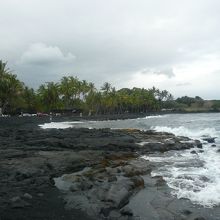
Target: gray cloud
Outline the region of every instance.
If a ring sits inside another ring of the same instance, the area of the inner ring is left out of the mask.
[[[109,81],[117,86],[122,80],[125,85],[129,81],[129,87],[136,73],[145,70],[144,74],[149,74],[150,86],[155,84],[155,79],[150,76],[159,77],[163,75],[167,76],[167,82],[158,82],[158,86],[164,87],[165,85],[176,93],[181,94],[180,87],[176,86],[180,81],[189,82],[199,81],[199,77],[189,78],[197,73],[193,70],[210,56],[220,56],[220,42],[219,15],[220,1],[216,0],[209,1],[203,0],[187,0],[183,2],[172,0],[157,0],[153,1],[147,0],[113,0],[109,1],[97,0],[65,0],[61,1],[55,0],[40,0],[36,1],[26,0],[8,0],[1,2],[0,13],[1,36],[0,47],[0,59],[7,60],[9,65],[26,84],[36,87],[44,81],[57,80],[65,74],[77,75],[79,78],[93,81],[99,86],[105,81]],[[195,92],[201,93],[205,85],[201,84]],[[178,70],[184,68],[189,68],[189,74]],[[214,71],[214,65],[211,65],[210,73]],[[214,95],[207,88],[207,94]],[[220,69],[216,63],[215,69]],[[220,93],[216,88],[215,94]],[[189,91],[191,94],[195,91]]]
[[[172,68],[166,68],[162,69],[145,69],[140,72],[143,74],[150,74],[161,75],[168,76],[166,77],[171,78],[175,76],[175,75]]]
[[[54,80],[58,81],[62,75],[70,74],[67,70],[73,69],[75,62],[74,64],[76,58],[73,54],[69,52],[65,54],[61,51],[59,47],[55,46],[49,46],[45,44],[41,43],[32,43],[27,50],[25,50],[16,64],[17,69],[19,69],[21,73],[22,78],[24,79],[26,83],[35,88],[42,83]]]
[[[65,63],[73,62],[75,60],[75,56],[70,53],[69,53],[66,55],[64,55],[61,51],[59,47],[55,46],[48,46],[42,43],[34,43],[23,53],[19,61],[18,60],[18,64],[27,65],[57,65]]]
[[[168,77],[169,78],[171,78],[175,76],[175,75],[172,68],[168,69],[160,70],[153,73],[159,75],[164,75]]]
[[[215,76],[216,74],[216,76],[220,76],[220,70],[218,69],[214,71],[211,73],[211,74]]]
[[[177,83],[176,86],[188,86],[192,85],[192,84],[188,82],[184,82],[182,83]]]

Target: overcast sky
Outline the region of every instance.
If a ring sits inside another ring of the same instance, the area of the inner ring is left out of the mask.
[[[214,0],[120,0],[0,0],[0,59],[8,61],[8,65],[20,79],[30,86],[37,88],[42,82],[57,81],[64,75],[71,75],[94,82],[97,87],[108,81],[117,88],[128,87],[143,87],[148,88],[155,86],[161,89],[168,89],[175,97],[185,95],[194,96],[198,95],[207,99],[220,99],[220,0]]]

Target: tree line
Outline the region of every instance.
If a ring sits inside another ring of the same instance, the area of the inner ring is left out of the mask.
[[[11,72],[9,68],[7,68],[7,64],[0,60],[0,107],[3,113],[15,114],[21,112],[27,112],[31,113],[42,112],[71,112],[78,111],[91,114],[112,114],[135,113],[143,113],[151,111],[158,111],[165,107],[169,108],[177,105],[172,96],[167,90],[160,90],[154,87],[148,89],[135,87],[131,89],[127,88],[123,88],[118,90],[106,81],[101,88],[97,89],[93,83],[85,80],[80,80],[76,77],[72,76],[68,76],[62,77],[60,81],[56,83],[54,82],[47,82],[39,86],[37,90],[30,88],[18,79],[16,75]]]

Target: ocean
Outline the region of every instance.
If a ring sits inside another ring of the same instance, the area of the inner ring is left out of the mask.
[[[195,113],[193,114],[176,114],[156,115],[148,116],[143,118],[108,121],[95,121],[53,122],[40,125],[40,127],[44,129],[51,128],[59,128],[63,129],[71,127],[103,128],[109,128],[113,129],[122,128],[135,128],[143,130],[147,130],[151,129],[162,132],[169,132],[179,136],[185,136],[199,140],[204,144],[202,149],[197,148],[193,149],[180,151],[171,151],[164,153],[158,153],[141,156],[145,159],[150,161],[156,165],[151,174],[153,176],[162,176],[172,190],[171,193],[178,198],[184,198],[189,199],[192,203],[200,205],[207,208],[211,208],[220,205],[220,113]],[[211,137],[215,138],[215,144],[202,140],[206,137]]]

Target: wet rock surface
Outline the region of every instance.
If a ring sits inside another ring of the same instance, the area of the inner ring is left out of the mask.
[[[123,220],[146,219],[188,219],[183,216],[193,216],[197,219],[204,216],[195,216],[195,209],[187,210],[188,206],[182,207],[171,206],[174,198],[168,194],[169,189],[161,177],[151,178],[150,174],[153,165],[148,161],[140,158],[141,155],[156,152],[163,152],[171,150],[181,150],[195,147],[202,148],[201,143],[184,137],[177,137],[172,134],[152,131],[142,131],[131,129],[122,130],[74,128],[62,130],[54,129],[43,130],[37,127],[38,122],[26,123],[14,121],[14,126],[11,121],[8,125],[5,121],[0,126],[0,219],[84,219],[119,219]],[[140,218],[141,212],[137,211],[143,207],[142,212],[148,212],[147,218]],[[168,204],[172,208],[167,209],[164,204]],[[205,219],[215,219],[206,217]]]
[[[161,177],[157,177],[153,178],[145,175],[143,178],[145,182],[145,188],[137,193],[136,195],[131,198],[128,206],[133,212],[133,216],[140,216],[143,220],[147,219],[160,220],[164,219],[165,220],[172,220],[170,219],[179,220],[193,220],[197,219],[214,220],[220,220],[220,208],[218,207],[211,208],[206,208],[193,204],[187,199],[178,199],[171,195],[171,190],[165,182],[161,182]],[[158,181],[161,183],[158,185]]]

